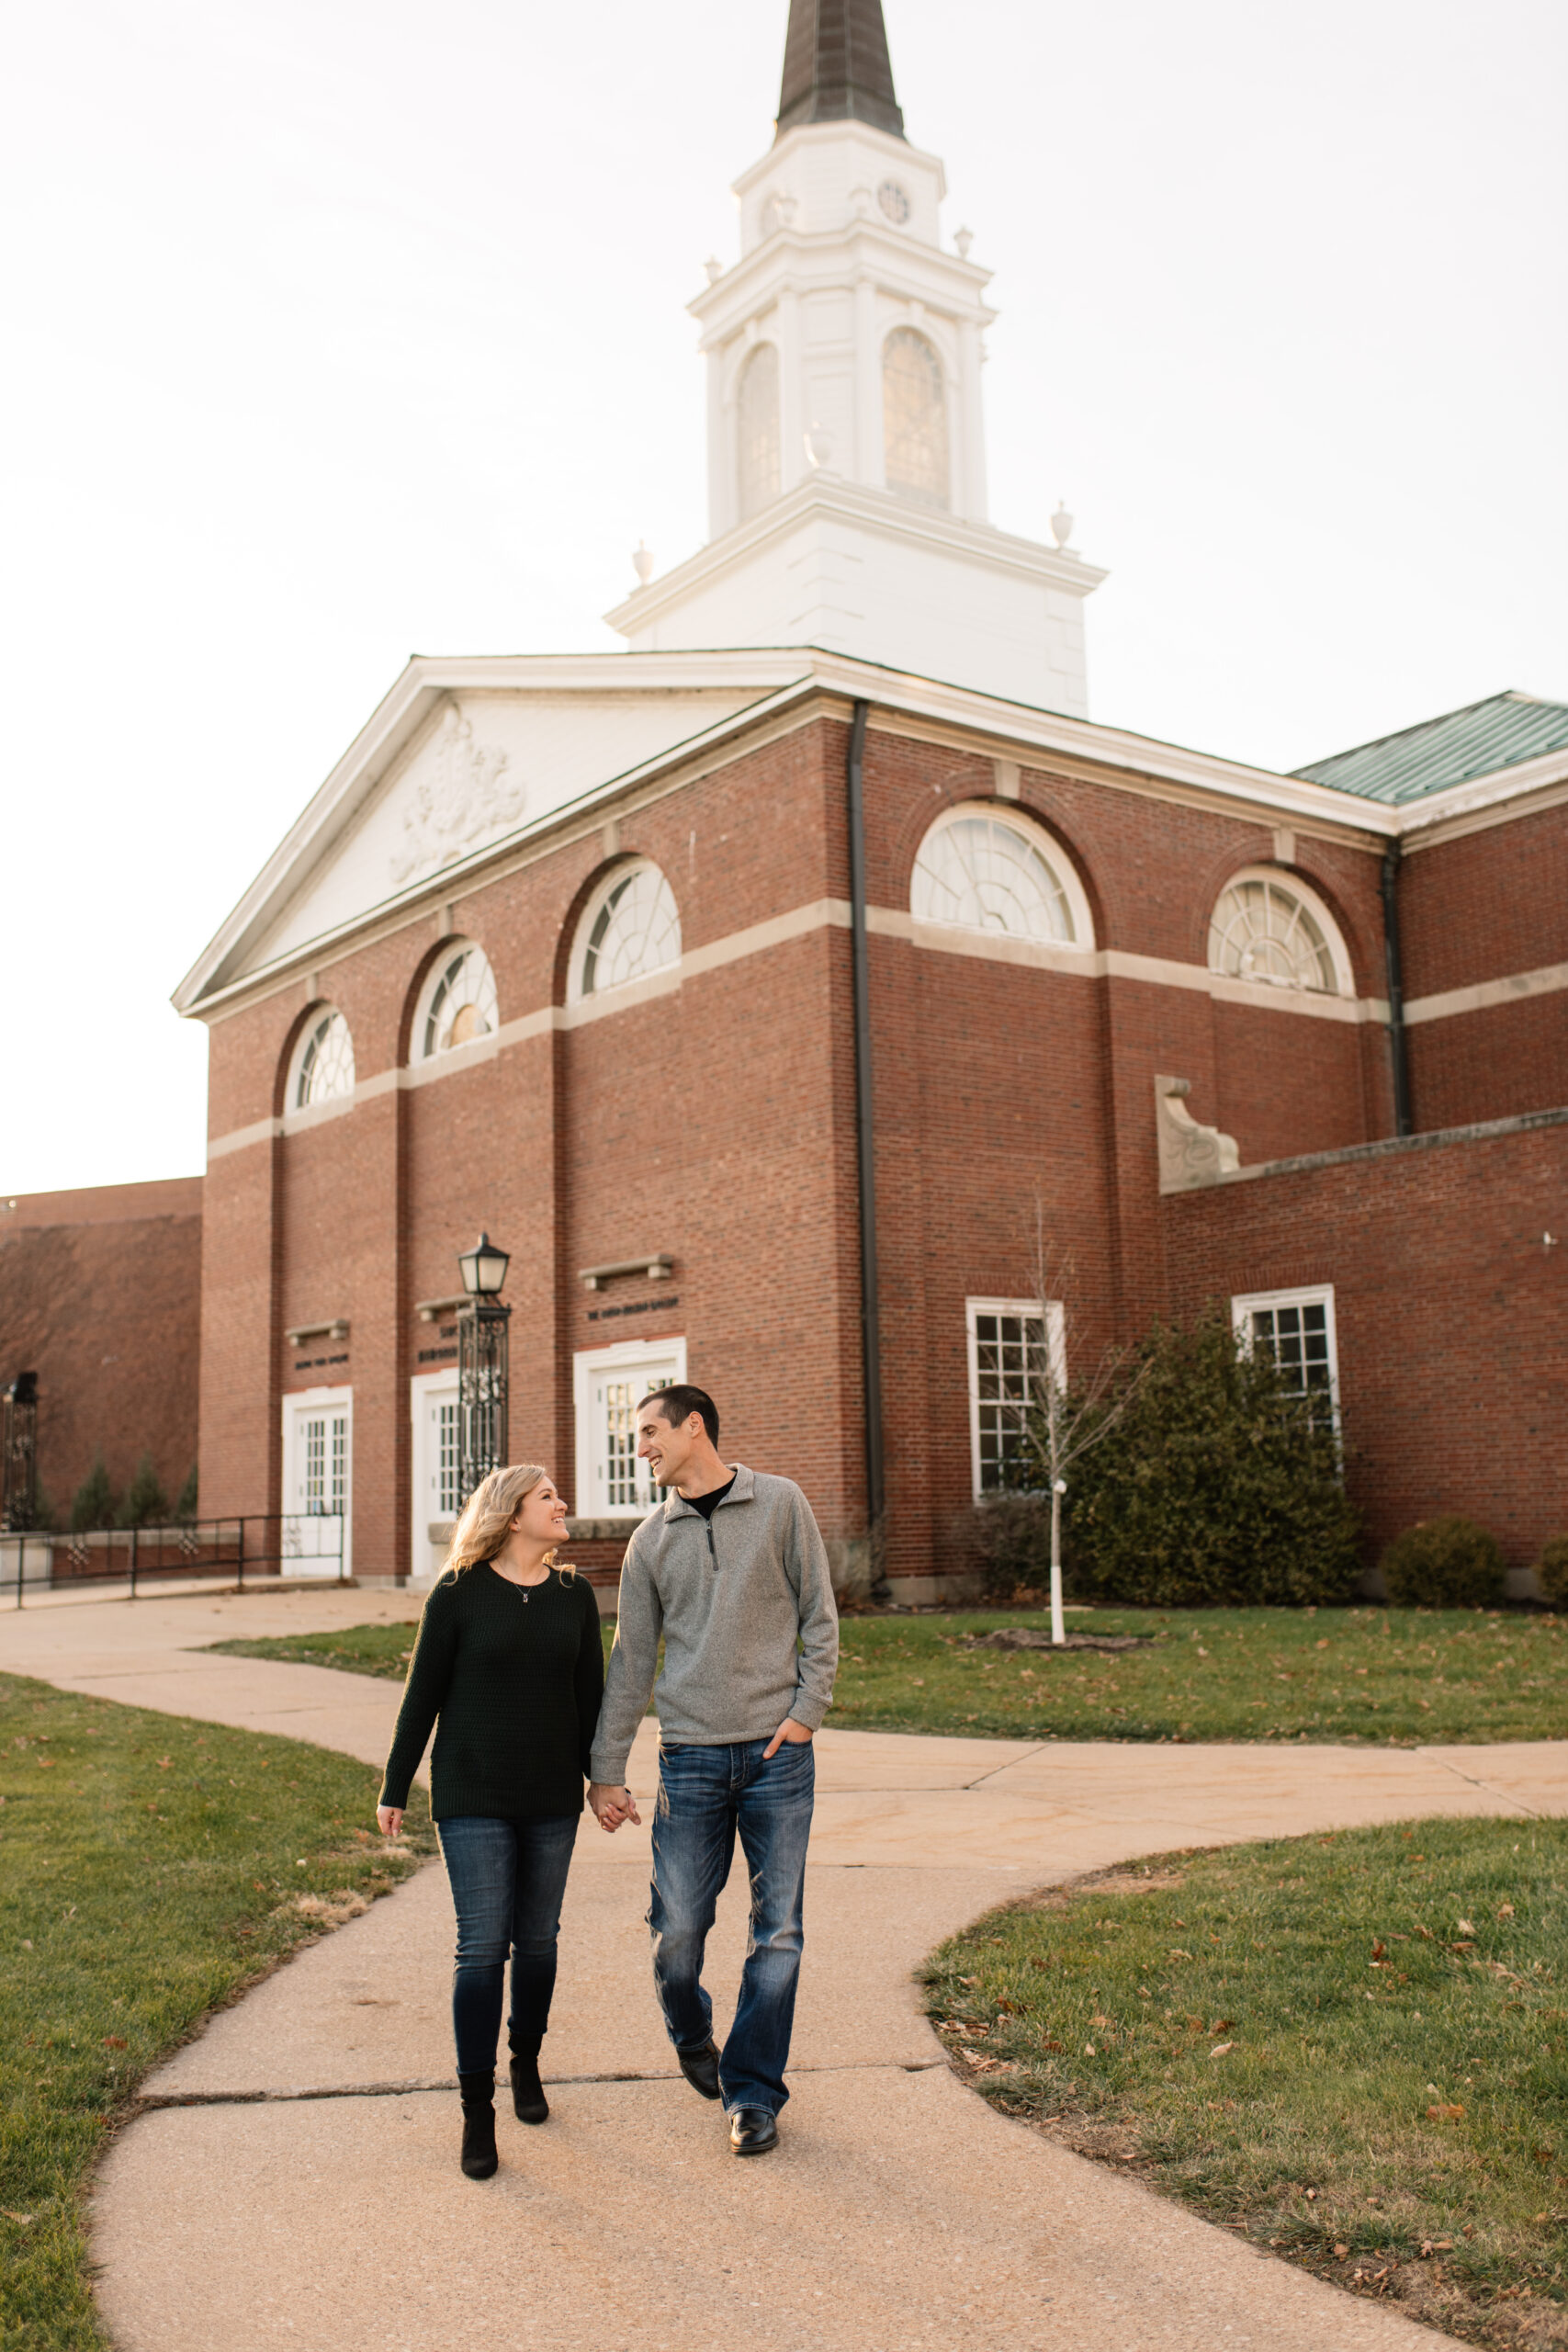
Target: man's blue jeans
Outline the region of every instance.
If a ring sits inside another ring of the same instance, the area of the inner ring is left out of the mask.
[[[495,2066],[508,1953],[512,1959],[509,2045],[521,2055],[536,2057],[546,2030],[556,1977],[558,1918],[580,1818],[570,1815],[514,1822],[479,1815],[445,1819],[437,1829],[457,1912],[457,1936],[453,1987],[453,2015],[458,2075],[490,2072]]]
[[[765,1739],[727,1746],[664,1746],[660,1755],[660,1784],[652,1830],[653,1885],[649,1913],[655,1980],[668,2030],[678,2050],[701,2049],[712,2036],[712,2003],[700,1980],[705,1942],[731,1864],[737,1830],[750,1874],[750,1933],[735,2017],[720,2055],[720,2081],[726,2112],[749,2106],[777,2113],[790,2096],[784,2084],[803,1939],[804,1875],[814,1795],[814,1751],[811,1743],[787,1743],[764,1762]]]

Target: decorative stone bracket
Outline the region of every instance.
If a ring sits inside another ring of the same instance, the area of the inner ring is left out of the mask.
[[[668,1280],[672,1272],[674,1261],[670,1254],[661,1252],[580,1270],[580,1279],[589,1292],[597,1291],[606,1282],[618,1276],[643,1275],[649,1281]]]
[[[1185,1105],[1191,1081],[1176,1076],[1156,1075],[1155,1085],[1160,1193],[1165,1194],[1209,1186],[1239,1169],[1239,1150],[1235,1139],[1213,1127],[1197,1122]]]
[[[294,1347],[312,1339],[344,1340],[349,1336],[349,1323],[348,1318],[340,1317],[287,1329],[284,1336],[289,1346]]]
[[[417,1302],[414,1311],[421,1321],[427,1324],[446,1319],[468,1303],[467,1294]]]

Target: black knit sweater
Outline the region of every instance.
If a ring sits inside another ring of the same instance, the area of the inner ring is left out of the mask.
[[[466,1815],[522,1820],[579,1814],[603,1690],[604,1669],[597,1603],[588,1582],[552,1571],[542,1585],[519,1589],[485,1563],[443,1575],[425,1600],[378,1802],[402,1809],[432,1729],[439,1718],[431,1768],[433,1817],[437,1821]]]

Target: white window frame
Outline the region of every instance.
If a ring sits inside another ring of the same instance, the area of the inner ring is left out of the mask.
[[[1340,1393],[1334,1284],[1314,1284],[1254,1294],[1233,1295],[1230,1302],[1233,1329],[1239,1346],[1250,1354],[1254,1337],[1251,1319],[1255,1312],[1321,1305],[1325,1309],[1325,1329],[1326,1340],[1332,1422],[1337,1437],[1340,1430]]]
[[[300,1481],[301,1423],[311,1414],[343,1408],[345,1418],[346,1471],[343,1538],[343,1573],[349,1576],[353,1570],[353,1386],[343,1385],[285,1392],[282,1398],[282,1489],[280,1507],[284,1515],[279,1545],[285,1573],[303,1577],[320,1576],[336,1577],[339,1565],[335,1550],[330,1557],[317,1557],[306,1552],[296,1555],[288,1553],[289,1521],[306,1519],[294,1499]]]
[[[286,1116],[296,1120],[333,1108],[352,1106],[357,1081],[352,1030],[340,1007],[324,999],[312,1006],[290,1055],[284,1102]],[[348,1089],[327,1095],[309,1104],[300,1104],[298,1099],[306,1057],[320,1028],[333,1019],[342,1020],[348,1042],[348,1058],[353,1076]]]
[[[458,933],[444,942],[421,987],[409,1039],[409,1063],[415,1068],[447,1061],[450,1057],[462,1055],[481,1045],[492,1047],[501,1024],[498,989],[495,1019],[492,1027],[457,1045],[443,1047],[438,1045],[426,1053],[423,1042],[434,998],[454,961],[475,951],[482,958],[492,989],[496,989],[494,968],[481,944],[469,935]]]
[[[459,1374],[456,1362],[443,1367],[411,1377],[412,1475],[411,1573],[417,1578],[424,1578],[432,1573],[432,1549],[428,1530],[433,1519],[423,1500],[433,1465],[429,1454],[429,1407],[439,1397],[448,1393],[456,1402],[459,1394]]]
[[[612,866],[601,878],[582,911],[575,930],[568,976],[568,1004],[597,1004],[603,1001],[628,1001],[630,990],[671,986],[680,974],[684,944],[679,901],[668,871],[654,859],[641,854]],[[595,923],[608,900],[639,869],[653,873],[669,893],[675,910],[678,943],[675,956],[628,979],[585,989],[582,985],[583,965]]]
[[[1032,1318],[1044,1323],[1052,1367],[1058,1385],[1065,1387],[1067,1377],[1065,1306],[1061,1300],[1047,1301],[1043,1308],[1040,1300],[978,1296],[965,1300],[967,1375],[973,1498],[979,1503],[988,1491],[982,1485],[977,1317],[984,1314]]]
[[[992,800],[958,802],[942,811],[923,831],[909,872],[909,905],[913,923],[943,934],[948,941],[970,937],[1042,949],[1066,956],[1092,955],[1096,948],[1095,926],[1089,898],[1072,858],[1055,836],[1028,811]],[[1014,932],[1000,933],[915,912],[916,869],[934,836],[962,821],[981,819],[1010,831],[1039,855],[1056,876],[1073,922],[1075,935],[1071,940],[1030,940]]]
[[[592,1410],[592,1386],[604,1374],[674,1363],[676,1383],[687,1381],[686,1340],[682,1336],[665,1339],[625,1340],[574,1353],[574,1394],[576,1476],[573,1516],[581,1519],[622,1521],[630,1531],[648,1515],[648,1507],[599,1508],[595,1427]]]
[[[1355,980],[1347,944],[1336,915],[1314,888],[1292,869],[1263,864],[1241,867],[1229,876],[1212,903],[1205,944],[1205,960],[1211,973],[1237,986],[1274,996],[1311,995],[1355,998]],[[1247,883],[1261,883],[1297,899],[1314,918],[1327,945],[1336,978],[1335,990],[1290,989],[1271,979],[1223,973],[1213,959],[1213,923],[1220,902],[1227,892]]]

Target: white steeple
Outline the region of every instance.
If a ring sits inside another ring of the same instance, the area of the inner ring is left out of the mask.
[[[1077,715],[1087,715],[1081,601],[1105,576],[1071,552],[1004,535],[988,526],[981,384],[987,272],[940,241],[942,164],[903,139],[878,0],[793,0],[777,138],[768,154],[739,179],[741,256],[693,302],[708,365],[709,547],[637,591],[606,618],[638,650],[809,643]]]

